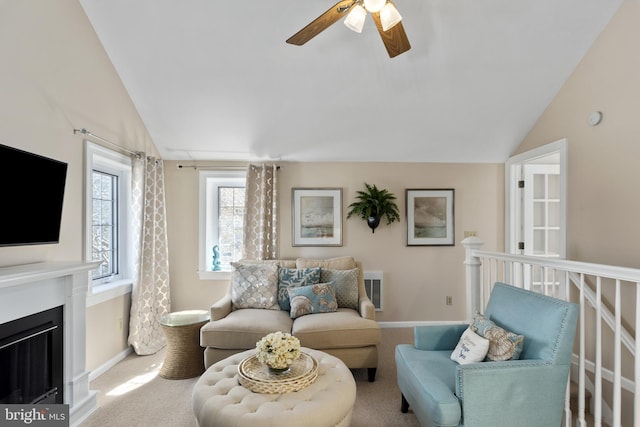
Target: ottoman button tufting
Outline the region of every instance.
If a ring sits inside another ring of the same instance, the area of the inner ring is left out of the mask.
[[[219,426],[292,425],[302,425],[312,427],[349,426],[356,398],[356,386],[351,372],[342,361],[321,351],[304,348],[302,350],[317,360],[319,366],[317,379],[300,391],[277,394],[267,394],[255,393],[240,385],[237,378],[237,367],[245,359],[254,354],[256,350],[249,350],[229,357],[214,364],[203,374],[194,387],[192,402],[193,411],[200,427]],[[220,378],[219,371],[223,371],[228,377]],[[231,395],[235,404],[228,402]],[[225,387],[218,387],[222,382]]]

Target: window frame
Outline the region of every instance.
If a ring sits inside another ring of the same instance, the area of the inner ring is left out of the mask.
[[[84,257],[87,262],[92,261],[92,223],[93,198],[92,185],[93,171],[97,170],[117,176],[117,217],[115,222],[117,226],[117,274],[109,277],[94,280],[90,278],[87,306],[94,305],[127,293],[131,292],[133,281],[133,250],[131,238],[132,231],[131,218],[131,198],[132,164],[130,156],[124,155],[89,141],[85,141],[85,166],[84,189],[85,193],[84,208]]]
[[[198,245],[199,259],[199,265],[198,272],[201,280],[224,280],[229,278],[231,269],[227,266],[222,265],[222,271],[214,271],[211,263],[206,261],[211,258],[211,253],[207,249],[218,241],[218,187],[246,187],[246,177],[247,171],[243,169],[241,170],[207,170],[199,171],[199,241]]]

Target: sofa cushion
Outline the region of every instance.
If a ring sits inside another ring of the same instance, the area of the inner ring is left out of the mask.
[[[451,354],[450,359],[462,365],[465,364],[481,362],[485,359],[489,348],[489,340],[485,338],[481,337],[468,327],[462,335],[457,345]]]
[[[313,285],[319,283],[320,275],[320,268],[287,268],[279,267],[278,272],[278,302],[281,309],[286,311],[290,311],[290,303],[288,289],[297,287]]]
[[[320,272],[320,282],[332,282],[335,284],[336,298],[339,308],[350,308],[358,311],[359,294],[358,293],[358,279],[359,269],[357,268],[345,270],[322,268]]]
[[[208,323],[201,328],[201,346],[205,346],[223,349],[247,349],[254,348],[257,342],[268,333],[279,331],[290,332],[293,321],[289,318],[289,313],[281,310],[249,309],[243,309],[232,312],[223,319]]]
[[[331,283],[319,283],[314,285],[292,288],[289,289],[290,305],[291,305],[290,316],[293,319],[304,315],[335,312],[338,308],[335,295],[335,286]]]
[[[475,313],[473,322],[469,328],[482,337],[489,339],[489,346],[486,359],[494,361],[517,360],[522,352],[524,337],[504,329],[499,326],[479,313]]]
[[[356,310],[340,308],[336,312],[315,314],[311,316],[303,316],[295,319],[291,333],[299,338],[301,345],[315,349],[350,348],[376,345],[380,344],[381,334],[379,324],[373,320],[362,318]]]
[[[299,258],[296,260],[296,264],[297,268],[308,268],[319,267],[325,269],[347,270],[358,267],[354,258],[350,256],[344,256],[346,257],[341,257],[326,259],[311,259]]]
[[[280,310],[277,299],[278,277],[278,266],[274,263],[248,264],[236,263],[232,263],[234,269],[231,275],[231,298],[234,310],[244,308],[256,308]]]

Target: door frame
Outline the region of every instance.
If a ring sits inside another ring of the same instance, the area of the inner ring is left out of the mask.
[[[505,240],[504,244],[506,253],[519,253],[518,249],[519,231],[523,215],[517,183],[521,178],[521,171],[524,164],[555,153],[559,153],[560,179],[560,224],[561,228],[559,250],[561,260],[566,258],[567,212],[567,199],[568,193],[567,181],[568,171],[567,148],[568,143],[567,138],[559,140],[510,157],[505,164]]]

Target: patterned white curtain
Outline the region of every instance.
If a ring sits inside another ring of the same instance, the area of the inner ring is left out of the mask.
[[[247,259],[257,259],[261,260],[276,259],[278,254],[277,239],[278,214],[277,197],[277,175],[278,167],[274,165],[263,165],[249,164],[245,189],[245,206],[246,210],[244,220],[243,257]]]
[[[165,339],[160,324],[161,317],[170,311],[170,293],[164,183],[163,161],[158,159],[144,156],[134,160],[132,171],[133,175],[132,206],[134,249],[134,280],[130,318],[130,330],[128,340],[138,355],[146,355],[155,353],[165,346]]]

